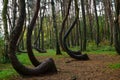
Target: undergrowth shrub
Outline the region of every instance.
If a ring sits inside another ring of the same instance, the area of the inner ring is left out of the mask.
[[[0,62],[3,62],[4,58],[4,41],[2,36],[0,34]]]
[[[87,44],[88,46],[87,47],[87,51],[115,51],[115,50],[114,46],[110,46],[110,45],[109,41],[105,40],[106,41],[101,42],[98,47],[97,47],[96,43],[92,41]]]

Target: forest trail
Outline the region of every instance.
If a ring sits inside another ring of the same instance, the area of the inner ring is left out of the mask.
[[[75,60],[69,57],[61,58],[56,58],[54,59],[58,70],[58,73],[56,74],[51,74],[40,77],[24,78],[23,78],[19,76],[13,77],[15,78],[11,80],[120,80],[120,69],[112,69],[107,65],[118,63],[120,63],[120,56],[116,55],[99,54],[89,54],[90,60],[86,61],[81,61]],[[39,57],[41,60],[41,58],[43,59],[46,57],[42,58],[44,57]]]

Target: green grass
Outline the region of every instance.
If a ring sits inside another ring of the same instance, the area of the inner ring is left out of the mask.
[[[10,69],[6,70],[0,70],[0,79],[1,80],[1,79],[6,80],[14,75],[17,75],[16,71],[13,69]]]
[[[85,53],[92,54],[102,54],[115,55],[117,54],[114,48],[115,47],[109,46],[98,46],[100,47],[95,47],[89,48],[91,47],[87,48],[87,51],[86,49]]]
[[[99,50],[95,51],[86,51],[82,53],[93,54],[106,54],[110,55],[114,55],[118,54],[114,51],[104,51]]]
[[[11,64],[0,64],[0,80],[6,80],[15,75],[19,75],[18,74],[12,67]],[[64,55],[56,55],[55,50],[47,50],[47,53],[39,53],[36,51],[34,51],[36,57],[37,56],[44,56],[57,58],[68,57],[68,55],[64,52],[61,53]],[[27,54],[25,53],[21,54],[18,54],[17,56],[19,60],[22,64],[27,66],[31,65],[31,63],[29,59]]]
[[[0,64],[0,80],[6,80],[10,78],[15,75],[19,75],[18,74],[12,67],[10,63],[6,64]],[[29,59],[28,58],[27,54],[21,54],[16,56],[18,57],[18,58],[20,62],[24,65],[30,65],[31,63]]]
[[[20,62],[24,65],[30,65],[31,63],[27,54],[25,53],[17,55],[18,58]]]
[[[92,43],[93,44],[89,44],[87,47],[87,50],[82,53],[93,54],[103,54],[116,55],[117,54],[113,46],[111,46],[101,45],[97,47],[96,45]],[[75,47],[73,48],[69,48],[71,49],[77,51],[75,50],[80,50],[80,48],[79,47]]]
[[[47,52],[48,53],[39,53],[36,51],[34,51],[36,57],[37,56],[44,56],[57,58],[68,57],[67,53],[66,52],[62,52],[62,55],[56,55],[56,51],[52,49],[48,49]]]
[[[115,63],[117,64],[109,64],[109,68],[114,69],[120,69],[120,63]]]
[[[12,76],[15,75],[17,75],[17,72],[12,68],[11,64],[0,64],[0,80],[6,80]]]

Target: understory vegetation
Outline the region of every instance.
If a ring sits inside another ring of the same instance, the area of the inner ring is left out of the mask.
[[[98,47],[94,46],[91,46],[95,43],[90,43],[88,48],[86,49],[88,50],[82,53],[95,54],[105,54],[106,56],[108,55],[115,56],[113,55],[118,55],[115,51],[114,47],[108,46],[102,46],[102,45]],[[7,80],[8,78],[8,80],[13,77],[18,75],[18,74],[12,67],[10,63],[6,64],[1,64],[0,62],[0,80],[3,79],[3,80]],[[64,52],[61,53],[64,55],[56,55],[56,54],[55,50],[51,49],[49,49],[48,48],[47,53],[38,53],[35,49],[34,52],[36,57],[41,57],[39,56],[44,57],[51,57],[55,59],[63,58],[64,59],[66,57],[70,57]],[[30,63],[27,53],[17,53],[17,56],[20,61],[23,65],[30,66],[31,65],[31,61]],[[113,64],[109,64],[105,66],[107,66],[111,69],[120,69],[120,63],[115,63]],[[74,50],[79,49],[77,48],[73,48],[75,49],[71,48]]]

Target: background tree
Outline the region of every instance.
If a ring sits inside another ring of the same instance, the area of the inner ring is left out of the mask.
[[[9,38],[8,27],[7,18],[7,14],[8,4],[8,0],[4,0],[3,4],[4,2],[4,4],[2,12],[2,16],[4,29],[4,38],[5,42],[4,47],[4,56],[3,54],[4,58],[4,61],[5,63],[9,61],[8,54],[8,50]]]
[[[83,33],[84,31],[83,38],[83,49],[81,50],[85,51],[86,49],[87,41],[87,37],[86,39],[87,35],[86,32],[87,34],[86,29],[86,18],[84,5],[84,0],[81,0],[82,13],[83,19],[83,31],[84,29]]]
[[[115,3],[116,15],[115,24],[114,29],[115,43],[115,47],[116,51],[120,54],[120,48],[119,50],[120,44],[120,4],[119,6],[120,2],[119,0],[115,0],[116,5]]]
[[[56,19],[55,10],[55,5],[54,0],[51,0],[52,10],[53,23],[53,24],[54,29],[55,33],[56,38],[55,36],[56,40],[56,53],[57,55],[61,54],[59,43],[58,36],[58,32]]]

